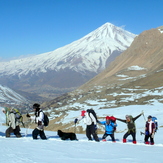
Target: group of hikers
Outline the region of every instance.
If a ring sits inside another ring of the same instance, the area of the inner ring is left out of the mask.
[[[124,120],[119,118],[115,118],[114,116],[106,116],[106,120],[104,121],[99,121],[97,118],[96,114],[93,109],[88,109],[87,111],[83,110],[80,117],[75,119],[74,122],[75,124],[82,119],[83,119],[86,125],[87,125],[86,130],[86,135],[88,139],[89,140],[93,140],[92,137],[93,135],[94,140],[98,142],[100,141],[97,135],[97,131],[96,133],[97,127],[97,123],[105,126],[105,132],[103,136],[102,137],[102,141],[106,141],[106,137],[109,136],[111,137],[112,141],[112,142],[116,142],[114,136],[115,130],[117,126],[116,120],[123,122],[127,124],[127,132],[124,134],[122,142],[125,143],[127,142],[127,138],[130,134],[132,136],[133,140],[132,142],[135,144],[137,143],[136,138],[136,129],[135,122],[141,115],[145,115],[144,114],[143,112],[137,116],[135,117],[130,116],[132,115],[126,115]],[[152,120],[153,117],[149,115],[146,122],[145,127],[145,131],[143,134],[145,135],[144,139],[144,143],[154,145],[154,135],[157,130],[158,127],[157,120]],[[150,141],[147,140],[151,139],[150,140]]]
[[[99,142],[100,140],[97,134],[97,124],[100,124],[105,126],[105,132],[103,136],[102,137],[102,141],[106,141],[106,136],[110,136],[112,140],[112,142],[116,142],[114,135],[117,125],[116,120],[126,123],[127,125],[128,130],[127,131],[124,135],[122,140],[124,144],[125,143],[127,142],[127,138],[130,134],[134,140],[132,141],[135,145],[137,143],[136,138],[136,129],[135,122],[140,116],[145,114],[143,112],[138,115],[139,116],[133,117],[131,115],[127,115],[126,114],[125,119],[116,118],[113,116],[106,116],[105,121],[99,121],[97,118],[96,114],[93,109],[82,110],[80,116],[74,120],[75,125],[77,124],[76,123],[83,119],[83,120],[86,125],[86,135],[88,139],[90,141],[94,139],[95,141]],[[41,139],[46,140],[46,136],[44,132],[45,122],[45,115],[40,107],[40,104],[35,103],[33,106],[34,114],[34,116],[32,116],[27,113],[26,117],[28,118],[37,124],[37,127],[33,130],[32,135],[33,139],[38,139],[39,135]],[[6,124],[9,126],[5,133],[6,137],[10,137],[11,133],[14,133],[15,136],[19,138],[19,137],[23,137],[22,136],[20,132],[19,121],[17,121],[16,115],[13,108],[10,109],[6,107],[7,108],[2,108],[3,113],[6,115]],[[145,126],[145,131],[143,134],[145,135],[144,139],[144,143],[154,145],[154,135],[157,130],[157,122],[152,120],[152,116],[148,116]]]
[[[40,109],[40,104],[35,103],[33,106],[34,114],[34,116],[31,116],[27,113],[26,117],[29,118],[29,119],[37,124],[37,127],[33,130],[32,135],[33,139],[37,139],[39,134],[40,138],[45,140],[47,139],[44,132],[44,114],[41,108]],[[6,116],[6,125],[7,125],[10,127],[6,130],[5,135],[6,133],[6,137],[10,137],[11,133],[14,133],[15,136],[19,138],[19,137],[23,137],[22,136],[20,132],[20,126],[19,128],[20,118],[17,118],[17,115],[14,108],[12,108],[5,107],[1,109],[3,110],[2,111]]]

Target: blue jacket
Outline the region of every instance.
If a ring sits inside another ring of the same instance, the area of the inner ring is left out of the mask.
[[[117,127],[117,124],[111,121],[110,122],[108,125],[106,122],[107,121],[103,121],[98,123],[105,125],[105,132],[108,134],[113,134],[114,130],[114,127]]]

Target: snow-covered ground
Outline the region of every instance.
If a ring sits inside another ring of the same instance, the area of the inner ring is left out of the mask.
[[[124,123],[117,121],[118,126],[116,131],[124,131],[120,133],[115,133],[116,143],[112,143],[109,137],[107,142],[89,142],[84,134],[77,134],[78,141],[63,141],[58,137],[56,132],[50,131],[45,131],[45,132],[49,140],[34,140],[31,138],[32,130],[22,128],[21,132],[24,137],[20,138],[15,138],[13,134],[11,138],[5,138],[4,133],[7,127],[0,125],[0,163],[62,163],[66,162],[77,163],[101,163],[105,162],[116,163],[162,163],[163,157],[162,153],[163,151],[163,128],[159,127],[158,131],[155,135],[155,145],[144,145],[144,136],[140,135],[140,131],[144,131],[145,120],[143,116],[136,120],[137,132],[137,144],[132,144],[132,139],[129,135],[127,144],[122,144],[122,138],[125,132],[126,126]],[[157,117],[159,125],[160,126],[163,126],[162,116],[163,114],[163,104],[156,102],[151,105],[147,105],[143,106],[141,105],[124,107],[106,110],[106,114],[108,111],[120,118],[124,118],[125,114],[131,114],[134,116],[138,115],[143,109],[145,116],[152,115]],[[4,123],[5,119],[4,115],[0,111],[0,123]],[[100,140],[103,135],[99,134]],[[100,114],[100,110],[98,110],[98,114]],[[74,126],[71,127],[74,128]]]

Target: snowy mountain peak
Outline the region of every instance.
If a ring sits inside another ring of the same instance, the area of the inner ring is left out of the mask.
[[[40,91],[40,87],[46,86],[45,90],[50,87],[56,88],[62,88],[71,89],[79,86],[83,84],[92,78],[103,70],[119,55],[128,48],[134,39],[136,35],[129,32],[119,27],[117,27],[110,23],[106,23],[97,29],[88,34],[80,39],[73,42],[63,47],[57,49],[53,51],[26,58],[21,59],[13,60],[9,62],[1,62],[0,67],[0,83],[5,85],[8,83],[11,88],[17,89],[17,85],[19,85],[19,90],[21,86],[21,90],[25,91],[29,91],[32,87],[36,88],[35,83]],[[11,85],[13,81],[16,83]],[[11,80],[12,82],[8,82]]]
[[[118,27],[110,23],[106,23],[100,27],[86,36],[86,37],[89,36],[95,36],[97,38],[103,39],[102,38],[112,39],[115,40],[113,39],[120,40],[121,42],[125,41],[131,37],[132,40],[134,40],[133,39],[136,35],[129,32],[120,27]],[[130,39],[128,42],[129,42],[129,46],[130,45],[132,41]]]
[[[29,73],[33,74],[41,72],[47,72],[47,69],[54,70],[58,70],[67,68],[72,69],[78,72],[91,71],[96,72],[96,74],[99,70],[103,70],[107,66],[106,62],[108,58],[114,51],[118,51],[122,52],[128,47],[129,47],[133,40],[136,35],[133,34],[119,27],[117,27],[110,23],[107,23],[82,38],[67,45],[61,48],[55,50],[51,52],[45,53],[38,55],[22,59],[14,60],[9,62],[1,63],[0,68],[0,75],[13,75],[17,74],[18,76],[25,75],[29,74]]]

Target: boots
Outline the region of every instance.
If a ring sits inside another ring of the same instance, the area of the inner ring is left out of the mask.
[[[133,144],[136,144],[138,142],[134,141],[133,140]]]
[[[123,139],[123,143],[126,143],[127,142],[126,139]]]
[[[147,142],[144,143],[146,144],[150,145],[149,144],[148,140]]]

